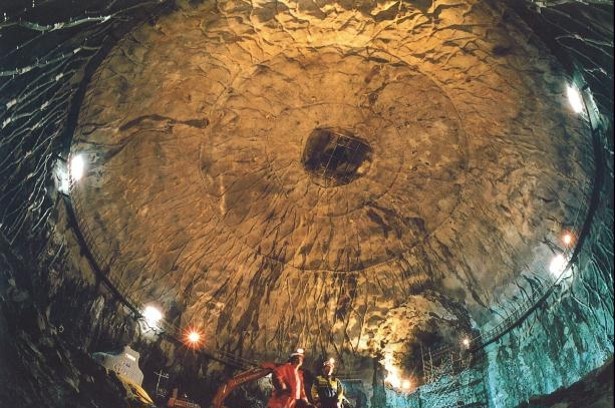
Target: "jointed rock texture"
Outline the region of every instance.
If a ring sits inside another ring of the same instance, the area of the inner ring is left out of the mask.
[[[588,153],[586,131],[565,101],[566,82],[554,62],[518,21],[507,21],[500,10],[477,2],[353,2],[263,2],[228,1],[181,7],[152,26],[144,26],[123,39],[99,68],[88,88],[72,150],[87,153],[92,164],[88,176],[75,192],[80,224],[96,237],[95,250],[105,255],[110,277],[139,302],[160,301],[176,324],[200,326],[233,352],[256,355],[280,355],[297,344],[313,350],[368,355],[413,353],[412,343],[426,336],[439,343],[458,341],[458,335],[489,319],[488,310],[511,286],[523,270],[543,276],[563,226],[570,225],[589,187],[590,170],[580,164]]]

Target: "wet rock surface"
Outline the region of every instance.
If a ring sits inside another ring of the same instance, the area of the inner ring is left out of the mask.
[[[502,314],[550,280],[542,275],[560,228],[588,197],[581,194],[588,170],[579,165],[588,154],[580,142],[581,124],[568,116],[563,77],[540,40],[556,39],[553,50],[568,50],[578,59],[603,115],[612,108],[612,61],[612,4],[537,0],[531,32],[503,4],[432,2],[291,2],[182,4],[166,18],[129,34],[100,69],[86,96],[74,150],[86,150],[90,165],[85,184],[74,195],[83,231],[92,234],[100,262],[124,294],[143,302],[160,299],[173,325],[210,324],[209,346],[224,348],[229,356],[253,354],[278,357],[294,345],[312,342],[310,369],[318,369],[316,359],[329,354],[344,354],[344,369],[364,378],[355,391],[374,406],[407,407],[416,402],[382,386],[386,374],[379,362],[384,353],[410,373],[418,367],[417,347],[455,342],[470,325]],[[105,32],[107,21],[131,25],[132,3],[51,1],[28,4],[14,26],[11,17],[25,5],[8,4],[9,22],[0,23],[0,40],[10,53],[0,59],[1,170],[0,187],[0,347],[0,406],[123,407],[125,392],[103,376],[82,351],[106,351],[130,343],[142,353],[146,390],[153,392],[161,368],[172,375],[167,388],[180,383],[204,405],[235,365],[220,365],[204,354],[188,352],[174,341],[142,338],[134,313],[120,305],[91,270],[59,209],[62,205],[49,182],[58,144],[70,144],[70,106],[85,65],[100,42],[122,37],[127,31]],[[612,129],[600,143],[606,156],[607,208],[593,222],[605,231],[595,234],[580,260],[582,276],[557,295],[563,301],[547,305],[489,351],[490,366],[428,387],[421,406],[505,400],[510,405],[573,383],[612,354]],[[350,144],[326,141],[307,171],[303,155],[310,135],[324,128],[331,135],[350,136]],[[267,393],[259,388],[236,394],[232,403],[261,405]],[[285,235],[290,217],[315,227],[312,235]],[[357,140],[370,147],[361,162],[347,149]],[[4,254],[21,254],[29,263],[5,263]],[[48,24],[50,32],[28,31],[29,21]],[[359,190],[369,184],[381,196],[365,197]],[[51,235],[60,239],[43,250],[37,244]],[[385,177],[391,166],[400,168],[395,180]],[[339,243],[359,230],[355,244]],[[557,405],[556,399],[544,397],[536,401]],[[309,187],[319,195],[295,193]],[[515,274],[527,266],[528,277]],[[439,130],[423,126],[438,122]],[[327,156],[335,166],[322,165]]]
[[[572,408],[576,407],[599,408],[608,408],[613,407],[614,403],[613,394],[613,360],[596,370],[595,370],[582,380],[569,387],[558,390],[551,395],[531,398],[529,403],[521,405],[520,408]]]
[[[427,289],[439,292],[471,314],[452,324],[461,332],[470,330],[470,317],[480,322],[489,317],[487,308],[524,267],[542,264],[549,249],[543,241],[553,239],[572,214],[589,178],[577,157],[583,157],[584,129],[564,103],[565,80],[545,52],[527,43],[521,21],[504,21],[499,9],[480,4],[435,2],[424,7],[408,3],[370,3],[354,9],[342,2],[318,7],[304,3],[247,5],[243,1],[181,6],[179,11],[131,34],[104,61],[91,82],[82,107],[73,150],[86,153],[93,167],[77,192],[79,221],[95,236],[95,249],[107,257],[111,278],[140,303],[154,301],[177,311],[175,323],[203,327],[218,343],[238,352],[284,353],[290,343],[367,355],[377,352],[390,310],[413,310],[412,297]],[[318,156],[312,135],[316,129],[337,129],[337,140],[321,137]],[[334,155],[364,145],[367,156],[355,162],[351,152]],[[348,147],[341,142],[339,135],[351,136]]]
[[[438,291],[468,310],[479,322],[489,317],[486,309],[527,263],[543,262],[544,239],[558,233],[558,224],[572,215],[574,200],[586,188],[587,176],[579,161],[583,154],[584,130],[564,104],[564,80],[543,50],[527,45],[521,21],[503,21],[500,10],[469,2],[465,4],[432,3],[424,9],[409,3],[381,4],[349,9],[343,2],[320,7],[303,3],[248,5],[239,1],[188,6],[128,35],[108,57],[93,78],[82,107],[73,150],[88,153],[92,166],[87,180],[78,188],[80,222],[93,232],[97,252],[111,254],[110,276],[140,302],[156,301],[177,312],[176,323],[202,326],[217,343],[238,350],[283,352],[293,343],[367,354],[379,351],[366,345],[379,343],[389,309],[409,307],[408,298],[427,289]],[[321,137],[320,155],[316,160],[314,129],[343,129],[334,140]],[[459,331],[470,330],[468,317],[456,323]],[[361,147],[368,153],[361,161],[350,153]],[[359,138],[344,146],[339,135]]]
[[[125,387],[115,374],[107,371],[101,366],[94,362],[84,350],[61,338],[62,329],[50,323],[47,315],[40,310],[36,296],[21,286],[19,276],[18,281],[10,279],[0,285],[0,293],[2,300],[0,307],[0,379],[3,385],[0,389],[0,406],[21,408],[42,407],[92,408],[99,407],[130,408],[149,408],[146,404],[140,403]],[[19,274],[28,271],[34,276],[27,263],[23,263],[1,256],[0,265],[5,273]]]

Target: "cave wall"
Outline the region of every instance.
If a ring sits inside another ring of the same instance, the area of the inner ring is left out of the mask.
[[[472,368],[464,370],[456,375],[448,376],[444,376],[438,381],[423,386],[409,394],[405,394],[397,392],[389,388],[386,389],[386,408],[428,408],[468,407],[472,406],[479,407],[487,406],[487,391],[485,381],[483,380],[484,372],[484,364],[480,364]]]
[[[70,138],[70,125],[82,83],[88,75],[88,65],[95,65],[99,57],[130,28],[162,12],[161,3],[131,1],[116,5],[111,2],[90,2],[78,5],[65,0],[43,3],[3,2],[0,6],[0,382],[0,406],[27,407],[128,407],[129,399],[121,383],[89,358],[90,352],[115,349],[129,342],[136,342],[145,360],[151,348],[139,347],[144,341],[140,336],[133,314],[105,288],[88,262],[70,229],[62,196],[56,188],[57,164],[65,160]]]
[[[116,377],[107,375],[102,367],[95,363],[78,344],[83,342],[70,343],[63,337],[63,328],[53,325],[48,316],[49,299],[44,292],[46,278],[42,275],[48,271],[54,273],[58,271],[51,261],[55,258],[22,258],[11,253],[4,240],[0,240],[0,383],[0,407],[29,408],[37,406],[72,408],[107,407],[128,408],[130,399],[122,385]]]
[[[560,388],[571,385],[598,367],[604,365],[613,354],[613,260],[612,256],[613,240],[612,230],[613,218],[612,202],[605,200],[598,211],[585,245],[579,256],[579,267],[573,268],[572,276],[561,283],[549,300],[520,325],[486,349],[489,361],[486,373],[490,400],[493,407],[510,407],[518,405],[532,396],[548,394]]]
[[[3,217],[0,252],[0,293],[2,297],[0,319],[0,377],[4,384],[12,384],[0,390],[0,403],[22,399],[16,406],[27,406],[44,401],[50,406],[70,406],[69,400],[79,407],[89,406],[91,401],[80,400],[79,394],[89,393],[91,399],[113,401],[114,384],[103,389],[92,386],[93,381],[83,380],[85,372],[96,378],[101,373],[86,362],[83,351],[96,351],[114,347],[140,336],[130,312],[105,290],[73,242],[49,241],[50,236],[70,237],[63,231],[48,232],[65,222],[61,199],[48,192],[53,156],[60,148],[70,98],[76,90],[83,74],[79,69],[89,58],[71,60],[59,70],[72,75],[53,79],[58,72],[34,69],[19,81],[5,81],[10,75],[3,76],[0,96],[2,135],[17,135],[12,142],[1,146],[1,156],[12,165],[3,167],[2,200]],[[572,278],[564,282],[547,304],[509,334],[487,348],[489,360],[487,391],[494,407],[514,406],[534,395],[545,394],[572,383],[603,363],[613,352],[613,266],[612,137],[610,128],[602,142],[606,159],[602,198],[592,226]],[[389,407],[437,406],[436,399],[430,400],[427,391],[442,388],[437,392],[453,394],[443,378],[441,383],[423,389],[423,397],[406,397],[386,389],[383,397]],[[35,116],[49,126],[39,133],[35,130],[24,136],[18,132],[30,125],[28,113],[37,111]],[[144,361],[157,350],[143,339],[138,348]],[[53,50],[59,38],[50,37],[48,43],[32,50],[40,55]],[[470,381],[480,375],[474,372],[467,374],[467,388],[458,390],[458,395],[475,395]],[[188,369],[202,373],[208,362],[197,358]],[[23,202],[35,203],[22,219]],[[142,367],[151,386],[152,378],[147,375],[158,367]],[[37,86],[27,89],[28,84],[49,85],[43,93]],[[71,52],[77,44],[68,42],[64,51]],[[9,109],[14,122],[6,122]],[[11,47],[4,36],[2,46]],[[44,105],[47,100],[55,101],[53,106]],[[11,70],[2,65],[3,74]],[[26,153],[30,160],[20,161]],[[23,258],[11,256],[17,251]],[[72,251],[68,258],[65,251]]]
[[[540,306],[517,326],[484,349],[487,359],[483,372],[474,373],[475,378],[485,378],[472,386],[449,387],[450,378],[444,377],[408,396],[387,389],[387,406],[395,407],[448,406],[470,406],[475,402],[481,402],[493,408],[527,406],[527,401],[550,400],[550,405],[558,403],[557,391],[573,385],[580,389],[579,381],[598,369],[612,363],[614,347],[613,292],[613,152],[612,107],[613,94],[612,29],[613,6],[596,2],[581,3],[565,1],[550,1],[510,2],[511,8],[520,14],[534,31],[544,33],[544,41],[570,72],[572,80],[580,86],[588,85],[584,92],[589,113],[582,119],[595,128],[594,140],[596,175],[594,182],[597,199],[588,211],[589,221],[575,261],[566,276]],[[524,302],[537,301],[548,288],[549,281],[528,281],[519,285],[519,294],[492,307],[505,318]],[[430,397],[428,390],[439,389],[438,393]],[[494,320],[486,329],[498,324]]]
[[[612,362],[614,349],[613,286],[613,178],[605,171],[606,178],[601,186],[599,204],[594,213],[590,228],[574,265],[545,301],[528,317],[498,340],[486,346],[484,350],[486,362],[475,365],[456,376],[444,376],[408,395],[403,394],[383,386],[384,392],[380,399],[380,404],[389,408],[416,407],[487,406],[496,408],[516,407],[540,396],[546,396],[576,383],[594,371]]]
[[[612,47],[612,5],[593,2],[582,4],[571,1],[535,2],[524,4],[512,1],[511,8],[523,16],[531,29],[547,34],[542,39],[566,66],[573,80],[581,86],[587,84],[584,95],[590,113],[582,119],[596,128],[594,146],[597,156],[594,164],[597,170],[594,186],[597,190],[597,200],[588,211],[589,221],[576,259],[567,275],[540,306],[517,326],[484,349],[487,359],[483,372],[474,373],[475,378],[484,378],[471,386],[451,387],[446,376],[408,396],[386,389],[386,404],[391,407],[452,406],[469,406],[481,402],[491,407],[546,406],[543,402],[536,406],[532,401],[548,401],[548,406],[566,406],[566,389],[580,389],[589,387],[579,382],[601,368],[612,366],[614,346],[613,293],[613,140],[612,120],[613,78]],[[504,318],[523,302],[537,301],[548,288],[549,281],[520,284],[518,295],[493,307]],[[596,391],[605,387],[597,384],[593,391],[585,391],[587,399],[582,403],[588,406],[595,400],[599,406],[602,396]],[[427,391],[437,389],[437,394],[430,395]],[[460,378],[468,377],[467,371]],[[488,326],[497,325],[496,320]]]
[[[494,407],[516,406],[533,396],[546,395],[572,384],[612,360],[614,331],[613,310],[613,148],[612,111],[613,71],[612,53],[613,49],[612,5],[591,2],[584,4],[570,1],[548,2],[529,2],[536,12],[530,13],[515,6],[534,30],[542,30],[547,34],[544,40],[567,67],[578,84],[588,84],[590,92],[584,92],[589,113],[584,119],[595,128],[594,141],[596,174],[594,184],[597,196],[595,202],[590,204],[588,230],[582,233],[579,255],[566,278],[562,280],[543,304],[517,327],[486,348],[489,363],[486,372],[490,404]]]

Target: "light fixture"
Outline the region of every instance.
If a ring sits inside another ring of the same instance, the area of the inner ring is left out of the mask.
[[[565,245],[570,245],[572,242],[573,238],[571,233],[566,233],[562,238],[563,241]]]
[[[78,181],[83,177],[85,170],[85,162],[83,157],[79,153],[71,158],[69,166],[70,174],[73,181]]]
[[[470,339],[466,337],[462,339],[462,344],[465,348],[469,348],[470,344]]]
[[[195,331],[191,331],[188,335],[187,338],[189,342],[193,343],[197,343],[199,342],[201,337],[199,333]]]
[[[563,272],[566,266],[566,261],[565,257],[561,254],[557,254],[551,261],[549,268],[550,273],[557,277]]]
[[[146,323],[150,328],[154,329],[158,329],[158,324],[163,317],[162,313],[159,309],[155,307],[150,305],[151,306],[146,306],[142,313],[142,315]]]
[[[187,346],[191,348],[196,348],[200,345],[203,340],[203,336],[202,333],[197,330],[192,328],[187,330],[184,337],[184,341],[186,345]]]
[[[402,383],[402,388],[406,390],[410,389],[411,385],[411,381],[409,380],[404,380]]]
[[[567,96],[570,104],[572,108],[575,113],[579,113],[583,111],[583,103],[582,98],[577,88],[568,84],[567,89]]]

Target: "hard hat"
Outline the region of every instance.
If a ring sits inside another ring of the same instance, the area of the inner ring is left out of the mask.
[[[330,358],[324,362],[323,363],[323,368],[328,366],[330,367],[334,367],[335,365],[335,360],[332,358]]]

